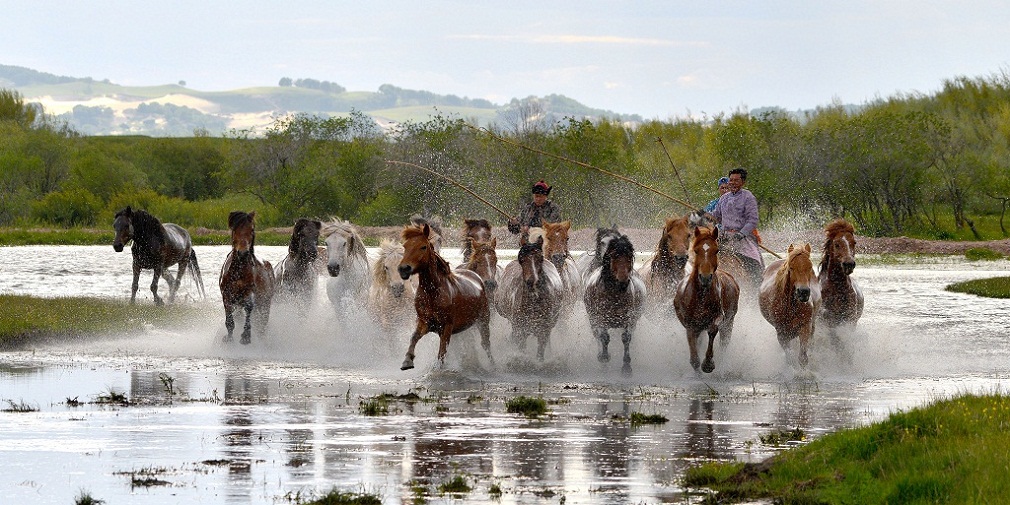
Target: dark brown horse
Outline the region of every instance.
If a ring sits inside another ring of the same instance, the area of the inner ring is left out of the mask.
[[[579,272],[586,282],[594,271],[602,266],[603,258],[611,239],[621,235],[616,226],[610,228],[598,228],[595,235],[595,246],[593,251],[588,251],[576,260],[576,264]]]
[[[470,249],[470,257],[466,262],[458,266],[457,269],[464,269],[472,271],[478,274],[482,280],[489,300],[492,299],[502,273],[498,265],[498,261],[496,249],[497,242],[496,238],[492,238],[488,241],[481,241],[474,239],[468,239],[467,243]]]
[[[856,265],[854,227],[844,219],[837,219],[825,225],[826,240],[818,276],[821,293],[821,303],[819,316],[828,327],[832,343],[836,346],[840,344],[837,334],[837,327],[842,326],[854,326],[861,316],[864,304],[863,294],[855,280],[851,276]]]
[[[602,346],[597,358],[601,362],[608,362],[610,358],[609,351],[609,328],[621,328],[624,351],[622,373],[629,376],[632,371],[631,365],[630,344],[635,328],[641,315],[647,291],[644,283],[634,268],[634,248],[627,236],[619,233],[608,241],[607,248],[601,258],[601,267],[592,271],[587,280],[585,292],[583,297],[593,334]]]
[[[697,227],[694,232],[691,249],[693,255],[692,270],[678,285],[674,298],[674,309],[681,324],[685,327],[690,353],[690,363],[696,371],[700,368],[704,372],[709,373],[715,370],[713,345],[717,333],[723,347],[728,344],[732,336],[733,326],[739,303],[740,288],[733,276],[719,269],[718,228]],[[709,339],[704,362],[700,361],[698,355],[698,340],[703,332],[707,332]]]
[[[653,305],[669,308],[679,283],[684,277],[689,255],[688,251],[692,236],[692,229],[690,225],[688,215],[680,218],[667,218],[653,257],[640,269],[640,273],[647,286],[649,297]]]
[[[415,347],[420,338],[430,332],[438,332],[440,339],[438,359],[443,365],[449,341],[452,335],[459,333],[476,324],[481,335],[481,343],[492,363],[494,362],[490,347],[490,310],[482,279],[474,272],[463,269],[453,272],[448,263],[433,249],[431,227],[426,223],[420,228],[407,226],[402,233],[404,255],[398,270],[401,278],[405,280],[415,273],[419,275],[419,285],[415,300],[415,308],[417,315],[416,329],[413,334],[401,370],[414,368]]]
[[[169,303],[173,302],[178,288],[188,268],[197,284],[200,294],[205,297],[204,285],[189,233],[180,226],[170,223],[162,224],[157,218],[142,210],[134,210],[129,206],[116,213],[113,225],[115,232],[113,247],[116,252],[122,252],[126,244],[133,242],[131,249],[133,260],[133,278],[130,303],[133,304],[139,287],[139,275],[143,269],[150,269],[154,271],[153,279],[150,288],[156,305],[164,305],[157,292],[160,277],[164,276],[169,284]],[[173,278],[167,268],[179,264],[177,275]]]
[[[256,331],[262,336],[268,323],[272,298],[274,293],[275,276],[269,262],[260,260],[254,255],[255,232],[254,224],[255,212],[234,211],[229,214],[228,225],[231,232],[232,249],[225,259],[219,279],[219,284],[226,316],[225,323],[227,330],[225,341],[232,341],[235,324],[234,319],[234,311],[241,306],[245,311],[245,323],[241,338],[241,344],[251,343],[251,329],[255,319]]]
[[[512,324],[512,338],[524,350],[528,337],[533,336],[538,340],[537,356],[542,362],[550,335],[559,318],[564,288],[556,268],[550,261],[546,261],[543,252],[543,238],[541,237],[534,243],[525,242],[521,245],[517,259],[508,264],[502,277],[502,288],[494,298],[496,310]]]
[[[471,241],[489,242],[493,238],[491,224],[485,219],[465,219],[463,228],[461,232],[461,241],[462,245],[461,252],[463,264],[469,263],[472,250],[472,246]]]
[[[785,349],[792,340],[799,338],[799,363],[803,366],[807,365],[809,343],[814,331],[816,315],[821,301],[819,284],[810,257],[811,249],[809,243],[801,246],[789,245],[787,258],[774,261],[766,267],[759,294],[759,305],[762,315],[775,328],[780,345]]]
[[[277,293],[280,297],[305,304],[311,302],[316,291],[318,272],[314,265],[318,257],[318,245],[322,223],[317,220],[300,218],[294,223],[286,257],[276,266],[275,275],[277,282]]]

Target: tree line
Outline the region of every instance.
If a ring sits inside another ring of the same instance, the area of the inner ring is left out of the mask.
[[[465,217],[484,217],[502,223],[496,212],[440,178],[386,160],[420,164],[464,185],[506,211],[514,213],[529,196],[531,183],[543,178],[556,187],[550,196],[577,227],[655,227],[666,217],[689,211],[681,204],[569,161],[575,160],[633,180],[699,208],[716,196],[716,179],[737,165],[749,169],[748,187],[758,199],[763,227],[815,227],[836,216],[852,220],[862,234],[873,236],[911,234],[949,239],[962,233],[993,240],[1008,235],[1003,221],[1010,192],[1010,76],[1005,73],[985,77],[948,79],[937,93],[901,95],[875,101],[854,110],[835,103],[798,116],[776,108],[753,114],[743,112],[696,119],[655,120],[632,124],[613,119],[556,118],[535,107],[515,107],[483,132],[465,118],[440,116],[382,131],[368,115],[357,111],[341,118],[298,114],[279,118],[263,131],[231,131],[217,137],[204,130],[185,138],[89,137],[64,126],[10,90],[0,90],[0,226],[105,226],[117,209],[129,204],[183,225],[221,229],[230,209],[256,209],[264,226],[288,226],[296,217],[341,217],[362,225],[399,225],[416,212],[459,223]]]

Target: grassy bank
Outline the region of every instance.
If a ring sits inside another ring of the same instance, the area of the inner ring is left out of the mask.
[[[712,463],[690,469],[685,475],[685,486],[713,488],[718,494],[709,497],[706,503],[734,503],[758,499],[771,499],[776,504],[873,504],[940,503],[976,504],[1003,502],[1010,493],[1010,481],[1007,477],[1010,465],[1010,396],[995,393],[981,396],[969,395],[937,401],[924,407],[893,414],[886,420],[867,427],[842,431],[827,435],[805,446],[784,452],[760,464]]]
[[[0,295],[0,348],[7,348],[23,344],[37,338],[75,337],[116,332],[126,332],[140,328],[143,323],[162,327],[181,325],[192,318],[203,309],[194,305],[180,304],[160,307],[149,304],[130,305],[127,301],[79,297],[55,298],[41,298],[19,295]]]
[[[960,282],[949,285],[944,289],[951,292],[964,293],[993,298],[1010,298],[1010,277],[997,277],[993,278],[979,279]]]
[[[81,228],[57,229],[40,229],[0,228],[0,246],[51,245],[112,245],[114,238],[113,230]],[[226,230],[201,230],[197,232],[190,231],[194,245],[230,245],[230,233]],[[256,239],[258,245],[287,245],[290,240],[290,231],[284,232],[268,229],[257,230]]]

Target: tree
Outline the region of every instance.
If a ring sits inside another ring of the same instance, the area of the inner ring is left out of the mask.
[[[30,128],[34,126],[38,120],[42,120],[43,111],[40,105],[28,103],[25,103],[21,94],[17,91],[4,88],[0,88],[0,121],[10,121],[16,124],[22,128]]]

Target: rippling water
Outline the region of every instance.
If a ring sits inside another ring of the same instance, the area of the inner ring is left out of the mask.
[[[843,427],[864,424],[943,395],[1005,388],[1010,382],[1010,347],[1007,343],[1010,303],[942,291],[952,281],[1007,274],[1008,263],[938,259],[924,264],[856,267],[867,301],[865,316],[840,355],[817,336],[808,371],[797,368],[794,349],[786,355],[753,304],[744,303],[729,349],[716,355],[717,372],[698,377],[689,366],[683,330],[676,321],[654,316],[642,320],[632,344],[634,376],[621,377],[619,360],[602,367],[582,309],[555,329],[544,364],[535,362],[533,345],[524,353],[507,341],[508,324],[497,318],[491,328],[497,366],[491,366],[469,333],[453,339],[445,369],[435,368],[437,338],[431,334],[419,343],[415,371],[399,371],[410,328],[385,334],[361,311],[339,317],[322,297],[308,313],[275,306],[268,337],[247,346],[221,344],[223,317],[215,284],[227,247],[197,247],[210,300],[193,300],[193,284],[184,282],[180,302],[207,308],[186,328],[158,328],[144,322],[101,340],[48,345],[0,355],[0,453],[0,496],[12,503],[70,503],[82,490],[107,503],[279,503],[336,488],[378,494],[385,503],[411,502],[420,495],[430,502],[529,503],[621,503],[690,501],[678,482],[685,466],[709,459],[759,460],[782,448],[761,444],[760,435],[801,427],[808,440]],[[79,295],[128,298],[132,274],[129,253],[115,254],[110,247],[45,247],[0,248],[0,292],[53,296]],[[520,394],[548,399],[550,414],[533,420],[505,412],[505,401]],[[360,407],[384,392],[391,396],[386,415],[368,417]],[[668,423],[633,427],[625,419],[633,412],[664,415]],[[473,489],[464,495],[442,495],[437,488],[460,475]],[[141,277],[138,303],[151,303],[149,272]],[[284,247],[260,247],[259,255],[276,263],[284,254]],[[113,393],[126,394],[129,406],[97,403]],[[504,492],[498,501],[488,492],[494,484]],[[9,412],[27,406],[32,412]]]

